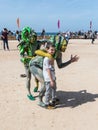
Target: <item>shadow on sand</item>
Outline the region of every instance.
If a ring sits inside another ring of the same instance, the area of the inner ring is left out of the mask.
[[[98,98],[98,94],[96,94],[88,93],[87,90],[82,90],[80,91],[76,91],[78,92],[73,91],[69,92],[59,91],[57,91],[57,95],[60,100],[60,102],[58,106],[57,104],[57,108],[68,107],[69,107],[73,108],[88,102],[91,102],[96,101],[95,98]]]

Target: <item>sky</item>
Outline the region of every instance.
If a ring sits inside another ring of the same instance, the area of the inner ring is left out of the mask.
[[[28,26],[32,28],[37,32],[41,32],[43,28],[47,32],[55,32],[62,31],[60,32],[73,31],[77,31],[81,30],[82,31],[86,31],[90,30],[90,21],[92,22],[92,26],[91,28],[93,31],[98,30],[98,0],[0,0],[0,30],[1,30],[5,27],[9,30],[13,30],[11,31],[18,30],[22,30],[24,26],[25,27]],[[20,28],[18,28],[17,23],[17,18],[19,18],[20,22]],[[58,28],[57,23],[59,19],[60,21],[60,28]]]

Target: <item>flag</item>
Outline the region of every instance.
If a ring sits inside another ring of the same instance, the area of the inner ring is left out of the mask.
[[[90,21],[90,31],[92,27],[92,21]]]
[[[58,21],[57,25],[59,30],[60,27],[60,20],[58,20]]]
[[[20,27],[20,21],[18,17],[17,19],[17,25],[19,29]]]

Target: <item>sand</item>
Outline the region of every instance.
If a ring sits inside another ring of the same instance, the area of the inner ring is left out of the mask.
[[[55,63],[57,82],[57,94],[60,99],[60,103],[57,107],[57,108],[53,110],[49,110],[42,108],[36,104],[38,103],[38,98],[37,97],[35,101],[30,101],[27,97],[27,90],[25,86],[25,78],[20,78],[20,74],[24,73],[24,68],[20,60],[19,52],[17,48],[18,41],[9,41],[10,51],[4,51],[2,48],[2,41],[0,41],[0,130],[98,130],[98,56],[98,40],[95,40],[95,41],[94,45],[91,44],[91,40],[85,40],[81,39],[79,40],[71,39],[69,42],[67,49],[65,53],[63,53],[63,61],[65,61],[69,60],[71,54],[79,56],[80,58],[79,60],[62,69],[57,68],[57,66]],[[32,75],[32,85],[31,87],[33,96],[37,96],[39,92],[35,93],[33,91],[35,85],[34,78]]]

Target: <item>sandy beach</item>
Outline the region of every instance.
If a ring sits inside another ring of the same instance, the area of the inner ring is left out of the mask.
[[[98,40],[96,39],[94,43],[95,44],[91,44],[91,40],[78,39],[71,39],[69,42],[67,49],[65,53],[63,53],[63,61],[68,61],[71,55],[71,54],[79,56],[80,58],[77,62],[73,63],[66,67],[62,69],[57,68],[56,62],[55,64],[57,81],[57,94],[60,100],[60,103],[55,110],[48,110],[41,107],[37,105],[38,101],[38,100],[37,96],[35,101],[30,101],[27,97],[27,90],[25,86],[25,78],[20,78],[20,74],[24,73],[24,69],[23,65],[20,61],[19,50],[18,52],[17,47],[18,41],[9,41],[9,43],[10,51],[4,51],[2,45],[2,41],[0,41],[0,97],[0,130],[98,130],[98,56]],[[39,92],[35,93],[33,91],[35,85],[34,78],[32,75],[32,81],[31,85],[32,93],[35,97],[39,94],[37,93]]]

